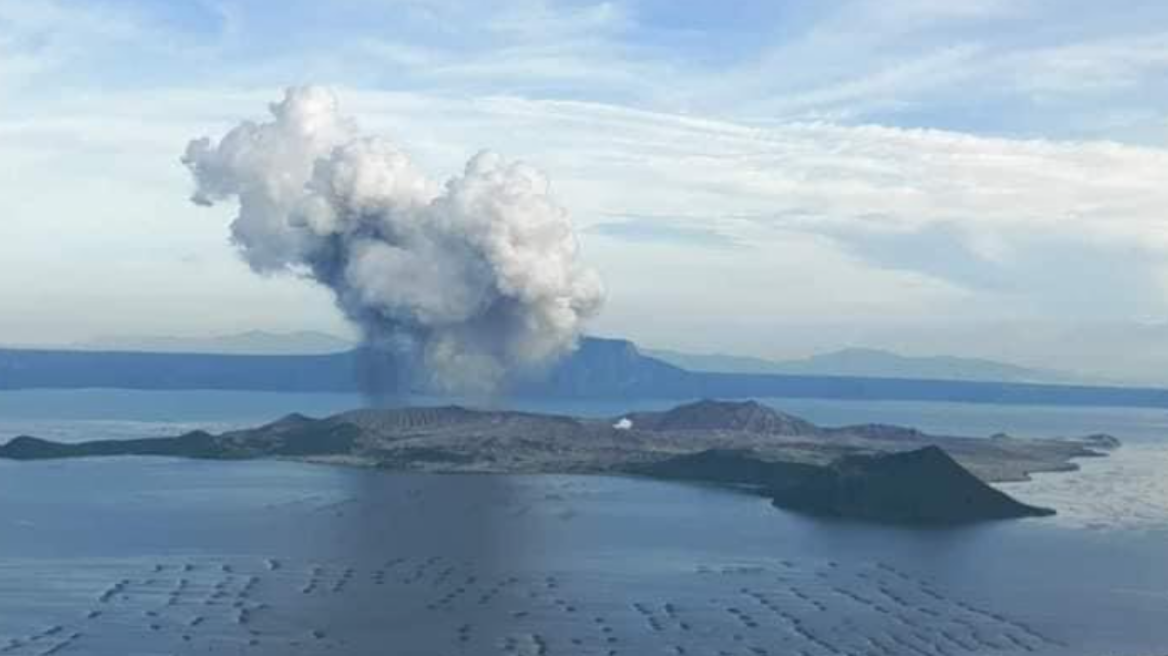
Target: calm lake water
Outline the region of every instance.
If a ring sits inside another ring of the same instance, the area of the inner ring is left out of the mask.
[[[1019,497],[1059,508],[1059,517],[941,530],[912,530],[812,519],[774,509],[758,498],[708,487],[617,478],[422,476],[276,462],[223,463],[139,458],[0,464],[0,654],[631,654],[961,655],[966,654],[1161,654],[1168,646],[1168,476],[1168,413],[1158,411],[768,400],[777,407],[825,425],[872,421],[906,424],[949,434],[1055,436],[1105,431],[1126,441],[1111,458],[1084,461],[1084,471],[1008,486]],[[166,435],[195,427],[218,429],[266,421],[292,411],[323,415],[361,404],[345,396],[199,392],[163,393],[94,391],[0,393],[0,440],[24,433],[65,440]],[[631,408],[581,404],[533,409],[614,416]]]

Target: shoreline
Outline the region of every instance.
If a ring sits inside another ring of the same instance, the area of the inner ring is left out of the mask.
[[[0,457],[21,460],[123,455],[160,455],[214,460],[275,459],[418,473],[625,475],[731,485],[771,498],[776,505],[817,514],[836,515],[889,523],[954,523],[1050,514],[1050,510],[1021,504],[990,484],[1026,480],[1036,472],[1074,472],[1077,457],[1101,457],[1119,441],[1100,434],[1076,440],[1029,440],[1000,435],[988,439],[927,434],[912,428],[877,423],[825,428],[758,403],[703,400],[663,411],[633,412],[603,419],[451,406],[358,410],[318,419],[294,414],[258,427],[213,434],[197,430],[176,437],[60,443],[21,435],[0,448]]]

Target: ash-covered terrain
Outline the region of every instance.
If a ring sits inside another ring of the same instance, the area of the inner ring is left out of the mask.
[[[642,412],[602,419],[466,408],[456,406],[357,410],[319,419],[294,414],[258,428],[214,434],[198,431],[171,438],[63,444],[22,435],[0,448],[0,457],[23,460],[114,455],[155,455],[215,459],[286,458],[410,471],[453,473],[623,474],[741,486],[772,498],[777,505],[811,513],[898,523],[951,523],[1049,514],[1053,511],[1021,504],[986,483],[1023,480],[1031,473],[1074,470],[1073,458],[1098,456],[1119,443],[1106,435],[1062,440],[1021,439],[1000,435],[988,439],[932,435],[911,428],[868,424],[827,429],[755,402],[728,402],[705,400],[658,412]]]

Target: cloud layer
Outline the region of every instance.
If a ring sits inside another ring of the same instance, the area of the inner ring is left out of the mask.
[[[186,172],[174,164],[174,146],[195,134],[224,134],[287,85],[324,80],[339,87],[347,106],[373,132],[408,137],[411,160],[425,175],[462,170],[475,145],[489,146],[555,172],[556,197],[573,212],[588,259],[609,282],[609,298],[593,329],[656,345],[790,357],[849,344],[1018,359],[1018,334],[1039,335],[1027,349],[1038,366],[1072,369],[1087,350],[1056,327],[1098,321],[1157,325],[1168,316],[1168,186],[1168,92],[1159,82],[1168,68],[1168,4],[1140,0],[1119,11],[1089,0],[842,0],[834,2],[743,0],[732,13],[710,4],[647,0],[502,0],[485,4],[444,0],[354,0],[328,4],[290,0],[277,12],[237,0],[180,4],[149,0],[106,2],[0,0],[0,215],[0,291],[8,310],[0,339],[84,339],[80,331],[190,333],[298,326],[337,331],[327,293],[292,276],[252,276],[222,238],[231,205],[204,211],[177,201],[190,188]],[[299,241],[253,246],[278,262]],[[1089,365],[1125,360],[1119,350]],[[85,325],[67,320],[82,310]]]

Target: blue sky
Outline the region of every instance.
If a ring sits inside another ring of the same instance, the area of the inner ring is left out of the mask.
[[[0,342],[57,343],[116,333],[219,333],[256,328],[346,330],[325,293],[300,280],[253,276],[225,240],[231,208],[199,209],[186,202],[192,186],[178,159],[188,138],[222,133],[241,118],[259,119],[287,84],[329,84],[362,127],[397,139],[436,179],[451,175],[476,151],[487,146],[545,170],[579,229],[586,259],[604,274],[611,298],[592,330],[660,347],[786,357],[846,346],[874,346],[921,354],[947,352],[1146,378],[1168,360],[1155,328],[1168,320],[1168,3],[1147,1],[1104,3],[1075,0],[814,0],[721,2],[498,0],[340,0],[315,2],[88,0],[0,1],[0,298],[5,302]]]

